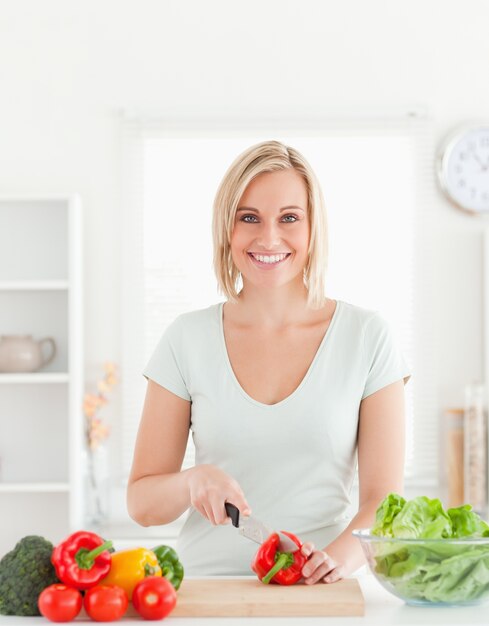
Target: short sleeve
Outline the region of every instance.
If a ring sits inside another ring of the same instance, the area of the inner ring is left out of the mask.
[[[183,373],[184,352],[182,342],[182,334],[179,322],[179,317],[175,321],[170,324],[164,332],[157,345],[146,366],[143,371],[143,376],[148,379],[152,380],[183,399],[191,401],[191,397],[188,391]]]
[[[368,320],[365,330],[364,343],[364,352],[367,370],[366,380],[362,399],[374,393],[382,388],[403,378],[405,385],[411,377],[410,370],[398,346],[392,330],[389,323],[377,313]]]

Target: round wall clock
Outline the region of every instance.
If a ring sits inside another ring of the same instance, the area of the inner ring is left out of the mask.
[[[440,150],[437,159],[437,168],[438,178],[442,189],[446,195],[457,207],[473,214],[480,214],[489,213],[489,121],[488,123],[461,127],[454,131],[447,137]]]

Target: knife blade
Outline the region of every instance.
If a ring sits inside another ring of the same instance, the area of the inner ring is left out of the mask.
[[[233,525],[238,529],[239,534],[259,544],[263,543],[272,533],[276,532],[279,536],[281,550],[287,552],[293,552],[298,550],[298,546],[286,535],[280,531],[275,531],[263,523],[259,520],[252,516],[241,516],[238,508],[231,503],[226,502],[225,507],[228,517],[230,517]]]

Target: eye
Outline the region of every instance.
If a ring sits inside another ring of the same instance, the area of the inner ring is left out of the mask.
[[[288,214],[283,217],[283,221],[290,223],[292,223],[298,221],[298,217],[296,215],[292,214]],[[289,219],[290,218],[292,219]]]
[[[246,223],[256,223],[256,216],[254,215],[249,214],[241,217],[240,220]]]

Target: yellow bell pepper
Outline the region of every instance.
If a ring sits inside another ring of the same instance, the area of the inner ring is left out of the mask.
[[[111,566],[109,572],[106,577],[99,581],[98,585],[106,585],[113,584],[122,587],[127,593],[129,600],[131,600],[134,588],[138,582],[148,576],[162,576],[162,572],[155,554],[150,550],[143,548],[134,548],[111,553]]]

